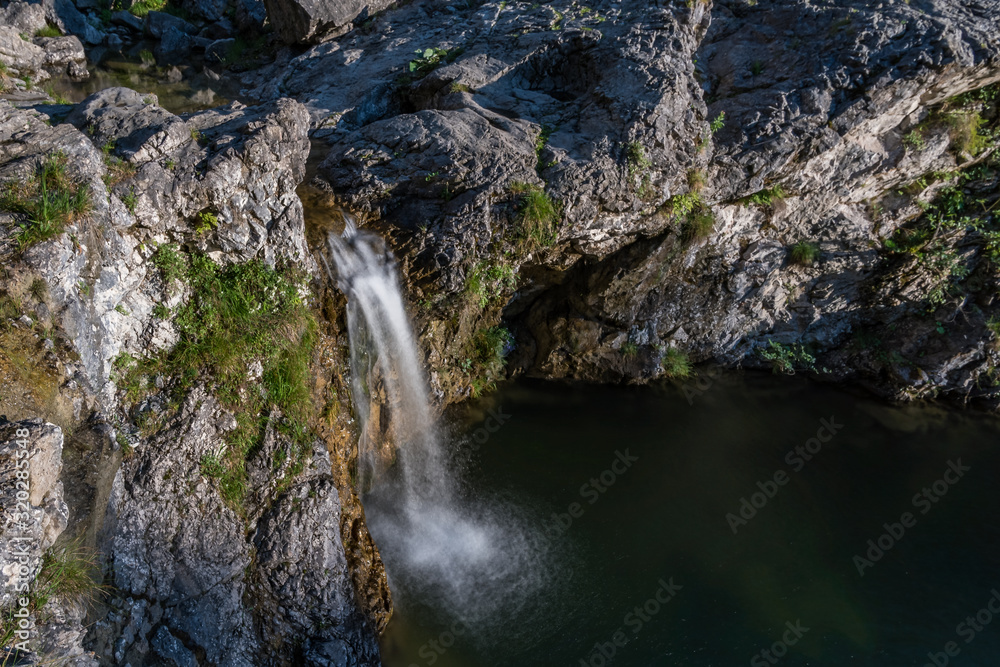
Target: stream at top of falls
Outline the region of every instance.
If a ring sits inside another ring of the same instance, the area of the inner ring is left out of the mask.
[[[1000,422],[991,416],[929,404],[896,406],[805,378],[749,373],[708,373],[683,385],[601,387],[523,380],[506,384],[495,394],[451,408],[440,426],[428,414],[426,379],[399,292],[393,263],[379,237],[349,228],[345,237],[330,237],[339,285],[348,294],[354,397],[364,429],[360,449],[367,521],[382,554],[396,608],[382,641],[382,659],[388,667],[731,665],[940,665],[943,657],[965,665],[995,665],[1000,654],[1000,624],[989,626],[1000,605],[1000,500],[992,484],[1000,462]]]

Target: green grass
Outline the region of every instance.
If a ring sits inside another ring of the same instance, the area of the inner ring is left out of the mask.
[[[470,375],[470,384],[473,396],[478,396],[495,388],[495,382],[501,375],[507,363],[506,357],[513,344],[513,336],[507,329],[501,326],[494,326],[478,330],[471,338],[469,344],[469,357],[461,367]]]
[[[16,236],[21,249],[56,236],[62,232],[66,226],[91,210],[92,205],[89,186],[74,181],[69,175],[66,156],[57,152],[43,161],[31,178],[24,182],[6,184],[0,196],[0,210],[6,210],[19,215],[24,220],[19,223],[20,231]]]
[[[137,168],[132,164],[112,154],[115,147],[115,141],[109,141],[101,148],[102,152],[102,156],[106,169],[103,179],[107,187],[112,187],[118,183],[133,177],[137,173]]]
[[[511,192],[518,197],[517,210],[518,233],[521,240],[534,247],[551,246],[556,242],[558,234],[557,228],[561,216],[558,206],[541,187],[532,184],[522,183],[511,183]]]
[[[682,379],[690,376],[692,368],[688,355],[683,351],[677,348],[671,347],[666,349],[661,358],[661,365],[665,376],[669,378]]]
[[[639,141],[632,141],[627,144],[626,149],[626,157],[630,175],[641,172],[652,166],[652,162],[646,154],[644,146]]]
[[[682,226],[682,238],[688,242],[696,240],[708,238],[712,233],[714,229],[715,220],[710,210],[706,207],[702,206],[697,209],[688,215]]]
[[[789,257],[791,262],[803,266],[812,266],[820,255],[819,247],[815,244],[804,242],[798,242],[790,248]]]
[[[129,9],[132,14],[138,17],[143,18],[147,16],[150,11],[163,11],[167,4],[167,0],[136,0]]]
[[[945,114],[948,122],[952,148],[960,155],[968,155],[974,158],[984,151],[991,145],[993,138],[989,132],[983,131],[987,121],[976,111],[963,110]]]
[[[95,552],[75,542],[61,547],[52,547],[43,554],[42,568],[35,582],[34,595],[36,608],[42,608],[54,596],[89,602],[97,598],[102,590],[102,586],[94,577],[97,571],[97,558]]]
[[[466,276],[465,293],[481,308],[485,308],[492,302],[515,288],[517,280],[515,267],[499,260],[498,262],[477,262],[471,267]]]
[[[633,358],[637,356],[639,350],[638,345],[632,342],[628,341],[621,344],[619,351],[622,356],[626,358]]]
[[[777,201],[783,199],[787,196],[783,189],[780,185],[776,185],[770,188],[761,190],[750,195],[741,200],[741,203],[763,207],[771,207]]]
[[[173,320],[180,338],[171,350],[146,359],[123,358],[116,362],[116,377],[133,403],[150,388],[149,377],[162,374],[173,379],[173,390],[182,396],[197,382],[207,382],[222,404],[236,413],[238,427],[230,434],[226,451],[218,458],[224,472],[210,466],[218,478],[222,497],[240,512],[247,487],[245,460],[259,443],[271,405],[279,409],[284,418],[276,426],[295,446],[293,473],[300,469],[312,443],[307,421],[311,412],[309,365],[317,334],[316,320],[300,297],[297,279],[257,261],[221,267],[200,253],[185,257],[173,246],[160,246],[152,261],[162,272],[166,282],[182,279],[191,287],[191,298],[179,307]],[[263,370],[260,387],[248,386],[248,367],[259,361]]]
[[[47,24],[45,27],[40,29],[35,32],[35,37],[48,38],[59,37],[63,35],[59,28],[51,24]]]

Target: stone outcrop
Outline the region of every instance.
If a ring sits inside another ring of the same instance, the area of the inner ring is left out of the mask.
[[[915,295],[890,297],[908,282],[888,241],[900,227],[920,225],[919,214],[949,182],[932,183],[903,201],[895,194],[931,173],[954,173],[987,159],[992,147],[971,156],[957,147],[949,100],[1000,80],[1000,44],[994,28],[998,2],[890,4],[875,9],[859,2],[825,9],[790,0],[763,7],[740,2],[654,3],[650,5],[489,3],[460,10],[444,2],[405,6],[378,17],[373,31],[357,31],[311,49],[259,78],[256,95],[291,94],[309,105],[316,134],[331,145],[318,179],[343,206],[390,236],[403,259],[415,300],[434,305],[421,313],[434,381],[448,401],[470,391],[472,378],[453,371],[478,331],[501,320],[519,336],[512,364],[519,373],[609,381],[643,381],[662,376],[661,357],[673,346],[695,359],[768,366],[767,347],[805,345],[829,378],[853,378],[895,397],[950,391],[964,397],[994,366],[986,312],[962,311],[958,321],[970,323],[945,346],[925,334],[952,320],[961,297],[937,313]],[[888,327],[902,358],[872,365],[846,350],[865,327]],[[532,188],[558,207],[558,230],[542,244],[527,239],[525,208]],[[983,137],[995,128],[996,104],[975,101],[962,112],[983,119]],[[818,258],[804,266],[789,259],[797,242],[818,247]],[[983,237],[969,238],[981,248],[968,258],[995,280],[983,253]],[[495,267],[491,283],[469,303],[469,285],[481,287],[483,267]],[[942,281],[921,264],[927,293]],[[884,304],[867,297],[879,284]],[[917,129],[920,148],[903,140]]]
[[[313,42],[345,30],[351,27],[352,22],[361,23],[392,4],[392,0],[264,0],[269,20],[284,41],[291,44]]]
[[[119,451],[101,466],[110,466],[109,498],[96,489],[73,509],[93,516],[71,518],[100,554],[113,588],[90,618],[85,643],[102,664],[231,664],[254,665],[326,664],[346,654],[358,665],[379,664],[376,637],[390,613],[383,572],[348,475],[350,446],[340,447],[333,461],[323,440],[313,441],[313,456],[300,466],[274,419],[255,458],[246,463],[253,490],[241,512],[223,500],[219,479],[205,473],[205,456],[221,456],[237,418],[202,383],[178,395],[163,376],[142,405],[125,410],[116,362],[123,354],[141,358],[170,348],[177,340],[177,325],[157,308],[175,308],[191,296],[190,287],[166,281],[151,257],[164,244],[205,255],[222,266],[254,260],[304,273],[317,272],[305,240],[302,206],[294,191],[306,174],[308,115],[302,105],[287,99],[251,108],[238,104],[178,117],[159,107],[156,98],[125,89],[107,89],[82,102],[61,124],[37,111],[15,108],[0,100],[0,139],[5,147],[0,182],[29,184],[52,158],[87,192],[88,206],[52,238],[20,249],[14,239],[25,219],[16,207],[2,215],[4,263],[10,267],[0,306],[35,309],[79,360],[53,369],[53,382],[81,388],[85,396],[68,423]],[[79,646],[85,609],[68,597],[51,601],[49,615],[61,621],[37,637],[39,653],[70,656],[56,645]],[[32,347],[28,316],[17,339]],[[356,552],[367,551],[368,564],[358,568]],[[251,367],[246,386],[254,387]]]

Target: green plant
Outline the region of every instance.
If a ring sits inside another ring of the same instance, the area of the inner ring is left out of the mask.
[[[774,373],[794,374],[797,369],[814,370],[815,358],[800,344],[793,344],[785,345],[770,339],[767,345],[756,348],[757,355],[762,359],[769,362]]]
[[[638,346],[634,343],[630,341],[625,341],[627,342],[622,343],[619,349],[620,354],[624,357],[629,358],[633,358],[637,356],[639,350]]]
[[[717,117],[711,121],[710,126],[711,133],[714,134],[724,128],[725,122],[725,111],[721,111]]]
[[[777,201],[785,198],[786,194],[781,185],[776,185],[770,188],[761,190],[750,195],[740,200],[741,203],[765,207],[770,207]]]
[[[557,240],[560,215],[559,207],[541,187],[532,184],[515,182],[510,187],[512,193],[520,198],[517,204],[519,235],[522,240],[532,246],[536,247],[553,245]]]
[[[473,91],[468,85],[455,82],[452,82],[449,87],[449,91],[452,93],[472,93]]]
[[[763,73],[765,66],[763,62],[759,60],[754,60],[750,65],[749,69],[752,76],[756,77]]]
[[[553,128],[543,124],[540,129],[539,135],[536,140],[535,144],[536,160],[536,172],[540,174],[547,165],[543,162],[542,154],[550,136],[553,132]]]
[[[63,34],[58,28],[50,23],[35,32],[35,37],[48,38],[59,37]]]
[[[820,254],[819,248],[816,244],[805,242],[798,242],[792,246],[789,252],[790,259],[793,263],[804,266],[812,266]]]
[[[453,61],[464,52],[464,48],[460,46],[451,49],[433,48],[419,49],[414,52],[419,56],[415,59],[409,61],[408,67],[409,77],[407,77],[406,82],[421,78],[425,76],[441,64],[447,62],[449,63]]]
[[[494,263],[477,262],[471,267],[466,276],[465,291],[481,308],[485,308],[494,300],[516,287],[516,272],[515,267],[502,261]]]
[[[204,143],[206,140],[205,134],[196,128],[190,128],[190,135],[193,140],[200,144]]]
[[[692,367],[688,355],[683,351],[677,348],[669,347],[663,353],[661,357],[661,366],[666,377],[680,379],[689,377],[691,373]]]
[[[904,136],[903,141],[905,145],[916,150],[922,150],[926,145],[921,129],[917,128],[912,130]]]
[[[205,454],[200,461],[200,469],[203,475],[210,478],[219,478],[226,474],[226,469],[216,455],[212,454]]]
[[[195,229],[198,234],[209,232],[217,228],[219,223],[218,217],[213,213],[207,210],[199,213]]]
[[[159,303],[153,306],[152,312],[153,316],[159,319],[164,320],[169,319],[171,312],[169,308],[162,304]]]
[[[61,233],[66,225],[88,212],[92,206],[89,186],[74,182],[68,175],[66,155],[57,153],[44,159],[33,176],[25,181],[7,183],[0,195],[0,210],[6,210],[21,216],[25,221],[19,223],[20,231],[17,236],[18,245],[22,249],[35,243],[49,239]]]
[[[133,189],[129,189],[129,190],[121,194],[120,198],[123,204],[131,214],[135,214],[136,208],[137,208],[138,198]]]
[[[188,268],[188,263],[185,255],[179,252],[177,246],[170,244],[160,246],[152,256],[151,260],[154,266],[160,269],[165,283],[169,286],[176,280],[180,280],[186,277]]]
[[[701,206],[688,215],[682,227],[682,236],[685,241],[692,241],[698,239],[703,239],[710,236],[714,228],[715,218],[707,207]]]
[[[114,310],[120,314],[126,316],[130,314],[128,312],[122,304],[117,304]]]
[[[633,175],[649,168],[652,164],[651,160],[647,157],[644,146],[639,141],[632,141],[627,144],[626,149],[626,154],[629,174]]]
[[[972,157],[976,157],[990,146],[993,138],[991,133],[982,131],[987,122],[978,112],[965,110],[945,114],[949,125],[952,148],[960,155],[966,154]]]

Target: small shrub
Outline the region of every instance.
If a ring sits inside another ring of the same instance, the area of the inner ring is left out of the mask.
[[[784,345],[770,339],[767,346],[758,347],[756,351],[759,357],[764,360],[770,362],[773,373],[794,374],[797,369],[814,370],[815,358],[800,344]]]
[[[450,49],[434,48],[420,49],[416,50],[417,58],[409,62],[408,67],[409,76],[404,79],[404,83],[421,78],[425,76],[439,66],[440,64],[453,62],[460,55],[464,52],[464,48],[460,46]]]
[[[677,348],[671,347],[666,349],[661,358],[661,366],[666,377],[671,378],[682,379],[690,376],[692,368],[688,355],[683,351]]]
[[[541,187],[525,183],[512,183],[511,192],[521,197],[518,206],[518,217],[519,235],[522,240],[535,247],[550,246],[556,242],[558,234],[557,227],[560,216],[559,208]]]
[[[904,136],[903,141],[906,146],[915,150],[922,150],[926,145],[922,132],[918,128],[912,130]]]
[[[792,246],[789,252],[790,261],[801,266],[812,266],[818,258],[820,254],[819,246],[806,242],[799,242]]]
[[[626,154],[628,165],[629,174],[631,175],[645,170],[652,166],[652,162],[646,155],[644,146],[639,141],[631,141],[626,148]]]
[[[710,129],[713,134],[717,133],[724,127],[725,123],[725,112],[721,111],[717,117],[711,121],[710,125]]]

